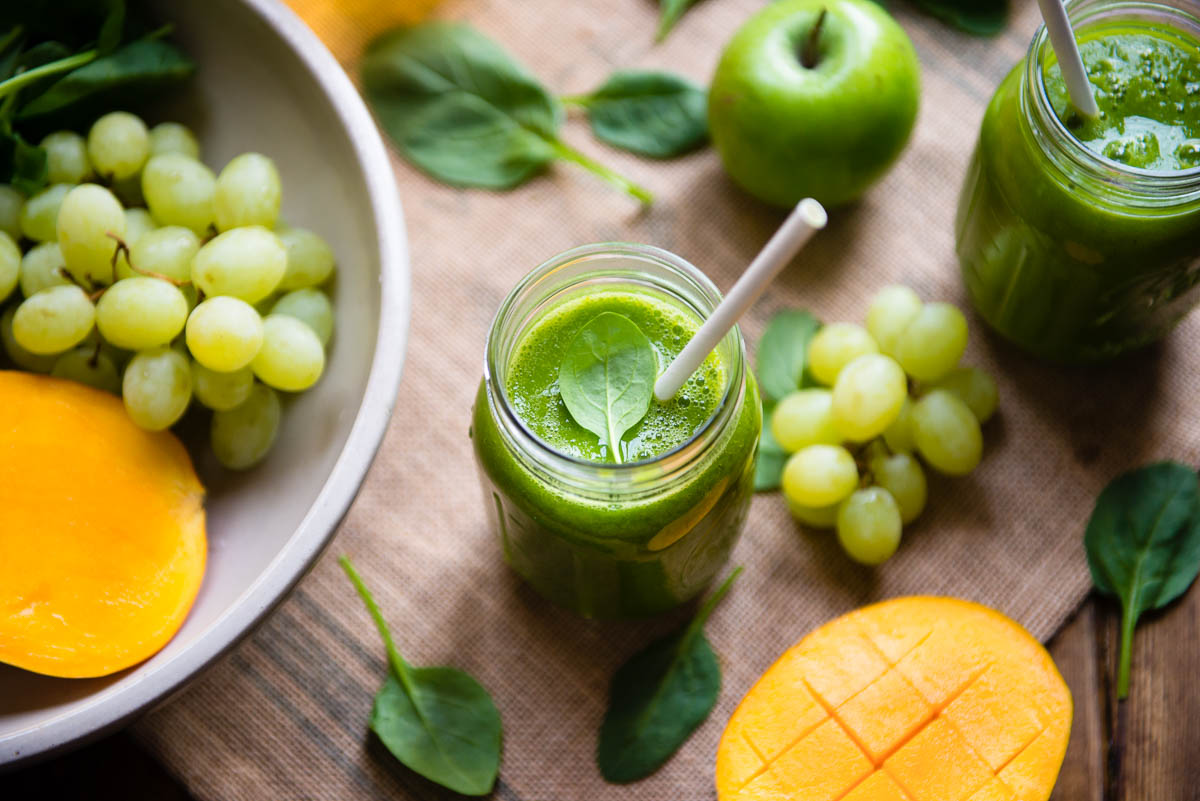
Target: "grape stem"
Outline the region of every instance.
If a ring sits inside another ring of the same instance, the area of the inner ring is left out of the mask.
[[[87,362],[90,367],[96,368],[98,364],[98,359],[101,349],[101,342],[98,340],[95,344],[93,352]]]
[[[156,278],[167,282],[178,288],[192,282],[175,279],[164,274],[139,268],[132,261],[130,249],[125,241],[113,232],[109,231],[105,235],[115,240],[117,244],[111,261],[115,278],[117,262],[122,252],[126,255],[126,261],[131,270],[141,275]]]

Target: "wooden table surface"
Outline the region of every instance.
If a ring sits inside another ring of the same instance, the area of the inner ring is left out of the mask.
[[[1090,599],[1050,644],[1050,649],[1072,691],[1076,710],[1070,745],[1052,801],[1200,801],[1200,692],[1196,685],[1200,672],[1200,590],[1192,590],[1181,602],[1146,619],[1135,640],[1130,699],[1118,705],[1114,699],[1119,630],[1119,610],[1110,600]],[[186,801],[191,797],[125,734],[119,734],[80,751],[10,776],[0,776],[0,800],[31,801],[69,799],[73,801]],[[563,794],[564,801],[586,801]]]

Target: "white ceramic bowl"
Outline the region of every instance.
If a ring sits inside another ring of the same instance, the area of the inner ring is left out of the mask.
[[[209,561],[205,580],[186,624],[166,648],[142,665],[100,680],[67,680],[42,677],[0,665],[0,770],[108,732],[178,689],[235,644],[279,602],[313,563],[351,504],[383,435],[398,388],[409,320],[409,275],[405,230],[392,170],[377,130],[353,85],[315,35],[288,9],[274,0],[158,0],[159,16],[176,24],[176,39],[197,61],[200,67],[189,91],[148,115],[149,120],[177,119],[193,126],[201,138],[204,160],[217,169],[237,153],[255,149],[273,157],[280,170],[284,187],[283,218],[315,230],[328,239],[338,257],[337,326],[326,373],[317,387],[288,406],[278,443],[264,464],[245,474],[225,474],[203,460],[197,465],[208,488]]]

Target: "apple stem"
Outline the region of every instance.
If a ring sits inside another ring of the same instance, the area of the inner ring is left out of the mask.
[[[803,67],[811,69],[817,65],[819,59],[818,46],[827,12],[827,8],[822,8],[802,48],[800,59]]]

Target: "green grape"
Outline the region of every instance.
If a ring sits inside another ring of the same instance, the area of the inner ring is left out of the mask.
[[[114,394],[121,394],[121,381],[116,364],[104,348],[93,345],[84,345],[68,351],[57,357],[51,370],[51,375],[83,384]]]
[[[71,190],[63,199],[57,218],[57,237],[67,270],[78,280],[95,285],[107,285],[113,282],[113,258],[119,239],[123,240],[126,230],[124,211],[120,203],[110,191],[96,184],[82,184]]]
[[[818,529],[831,529],[835,527],[839,504],[833,504],[829,506],[815,508],[799,505],[785,498],[788,509],[794,519],[807,526]]]
[[[57,237],[57,218],[61,204],[66,195],[75,187],[70,184],[55,184],[50,186],[26,200],[20,212],[20,228],[25,237],[41,242],[55,241]]]
[[[334,321],[334,312],[329,298],[318,289],[306,288],[289,292],[278,299],[270,308],[270,314],[281,314],[297,318],[308,325],[317,335],[323,346],[327,345],[333,333]]]
[[[263,322],[263,344],[251,364],[254,373],[262,382],[274,388],[291,392],[303,391],[315,384],[322,374],[325,364],[324,349],[316,333],[305,323],[293,317],[284,315],[268,315]]]
[[[782,476],[782,489],[789,502],[812,508],[818,508],[836,504],[851,494],[857,485],[859,476],[854,459],[846,449],[839,446],[819,444],[807,446],[789,457]]]
[[[883,437],[888,447],[894,452],[913,452],[916,447],[913,440],[912,421],[911,415],[913,403],[906,395],[899,413],[894,421],[883,431]]]
[[[17,307],[12,305],[0,318],[0,337],[5,351],[13,363],[26,370],[39,373],[50,373],[57,359],[57,355],[42,355],[31,353],[21,346],[16,340],[13,333],[13,322]]]
[[[110,187],[112,192],[125,207],[146,207],[146,203],[141,184],[141,173],[119,181],[113,182]]]
[[[117,278],[122,279],[141,274],[152,274],[164,277],[178,283],[190,282],[192,261],[200,246],[200,238],[188,228],[181,226],[164,226],[144,233],[130,247],[130,260],[139,272],[135,272],[124,258],[118,262]]]
[[[878,353],[878,347],[865,328],[851,323],[831,323],[821,328],[808,344],[808,368],[817,381],[827,386],[833,386],[841,370],[850,362],[862,355]]]
[[[39,146],[45,150],[47,157],[47,180],[51,183],[64,183],[75,184],[80,183],[91,176],[92,170],[87,151],[86,140],[77,133],[65,130],[52,133],[43,138]]]
[[[938,380],[955,367],[965,351],[968,337],[967,320],[958,308],[948,303],[926,303],[896,340],[896,358],[907,373],[918,381],[931,382]]]
[[[900,541],[902,526],[901,515],[896,501],[887,490],[879,487],[870,487],[855,491],[839,508],[836,524],[838,539],[843,548],[852,559],[866,565],[877,565],[883,563],[895,553]]]
[[[190,402],[192,393],[191,372],[187,357],[170,347],[162,346],[137,353],[126,367],[122,382],[122,395],[128,415],[141,428],[153,431],[163,430],[174,424],[185,412]]]
[[[982,436],[978,420],[967,405],[956,396],[945,390],[938,389],[926,394],[915,403],[912,414],[913,436],[919,453],[930,466],[945,474],[959,476],[968,474],[978,465],[982,457]]]
[[[211,424],[211,442],[213,450],[219,462],[230,469],[242,470],[250,468],[262,460],[269,451],[277,437],[281,414],[281,405],[277,394],[270,388],[255,382],[246,401],[232,410],[214,412]]]
[[[196,160],[177,153],[167,153],[151,157],[143,170],[141,184],[148,208],[159,225],[178,225],[186,227],[199,235],[204,235],[213,223],[213,199],[217,181],[208,167]]]
[[[995,381],[989,374],[974,366],[956,368],[934,384],[931,389],[943,389],[955,395],[969,407],[981,424],[985,423],[994,415],[998,402],[998,389]]]
[[[104,292],[96,306],[96,325],[106,341],[118,347],[131,350],[144,350],[169,343],[183,330],[188,317],[188,304],[183,294],[177,287],[161,279],[143,276],[135,276],[118,282]]]
[[[333,272],[335,265],[334,254],[323,238],[313,232],[300,228],[288,228],[277,234],[287,251],[287,262],[286,271],[279,284],[279,289],[284,291],[317,286],[325,282]]]
[[[266,297],[276,288],[286,269],[286,251],[275,234],[262,226],[249,226],[224,232],[202,246],[194,258],[192,265],[192,279],[207,296],[233,296],[252,304]]]
[[[838,444],[844,439],[834,424],[832,413],[832,394],[828,389],[816,388],[796,391],[783,398],[776,406],[770,420],[771,432],[786,451],[793,452],[812,444]]]
[[[231,372],[249,365],[263,345],[264,329],[263,321],[253,307],[237,298],[227,297],[208,298],[194,308],[186,323],[186,345],[193,358],[209,369],[220,372]]]
[[[224,231],[239,227],[257,225],[270,229],[278,218],[281,200],[281,185],[278,172],[272,160],[258,153],[246,153],[233,158],[218,175],[213,203],[217,230]]]
[[[103,115],[92,125],[87,138],[87,156],[98,173],[111,181],[119,181],[135,175],[141,170],[149,155],[150,150],[148,129],[140,118],[127,112],[117,111]]]
[[[896,420],[907,397],[907,382],[903,371],[893,358],[880,354],[869,354],[857,357],[842,369],[832,390],[832,417],[839,431],[848,439],[863,442],[880,435]]]
[[[200,150],[198,141],[194,134],[185,126],[176,122],[163,122],[152,127],[149,132],[149,143],[151,156],[169,153],[181,154],[189,158],[198,160],[200,156]]]
[[[882,288],[871,301],[866,318],[866,327],[878,345],[881,352],[895,357],[895,347],[898,337],[919,313],[923,305],[918,295],[909,287],[898,285],[890,285]]]
[[[82,342],[92,330],[95,319],[95,308],[85,292],[77,286],[67,285],[45,289],[24,300],[17,308],[13,321],[13,334],[17,343],[30,352],[37,354],[57,354]]]
[[[55,286],[72,284],[62,271],[64,263],[61,251],[57,243],[51,241],[39,243],[26,252],[21,261],[19,281],[22,293],[27,299],[43,289]]]
[[[875,483],[890,493],[898,506],[902,522],[908,524],[918,517],[925,507],[927,498],[927,484],[925,475],[918,461],[910,453],[897,453],[890,455],[879,455],[870,459],[869,468],[874,478]]]
[[[6,300],[16,287],[19,281],[22,256],[20,249],[11,236],[4,231],[0,231],[0,301]]]
[[[254,384],[254,376],[252,370],[247,367],[231,372],[219,372],[211,370],[194,360],[191,364],[194,396],[205,406],[215,411],[225,411],[235,408],[247,400]]]
[[[21,221],[21,213],[26,201],[23,194],[8,184],[0,184],[0,231],[6,233],[15,241],[19,241],[22,236]]]
[[[125,208],[126,233],[123,239],[127,249],[131,249],[141,236],[157,227],[148,211],[143,208]],[[119,249],[115,269],[115,280],[119,280],[136,274],[129,265],[129,255],[126,249]]]

